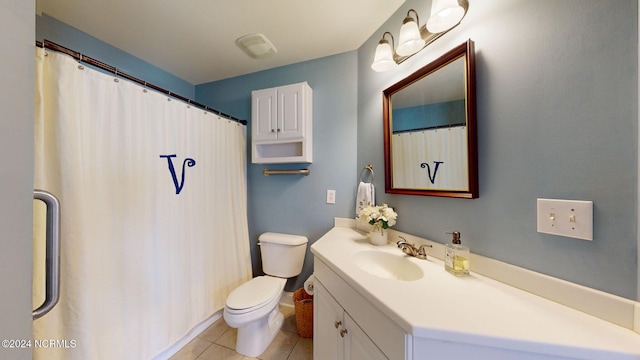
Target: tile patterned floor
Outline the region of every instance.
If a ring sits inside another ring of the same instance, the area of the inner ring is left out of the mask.
[[[237,330],[228,326],[222,318],[214,323],[169,359],[171,360],[245,360],[249,359],[272,360],[313,360],[312,339],[300,337],[297,333],[295,321],[295,309],[290,306],[279,306],[285,317],[282,329],[264,353],[255,358],[249,358],[235,352],[235,343]]]

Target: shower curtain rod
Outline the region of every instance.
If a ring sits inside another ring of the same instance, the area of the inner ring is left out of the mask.
[[[44,42],[36,41],[36,46],[67,54],[77,60],[88,64],[113,74],[118,77],[121,77],[174,98],[181,100],[189,104],[232,120],[244,125],[247,125],[247,121],[239,119],[189,99],[135,77],[119,71],[116,67],[109,65],[70,49],[45,39]]]

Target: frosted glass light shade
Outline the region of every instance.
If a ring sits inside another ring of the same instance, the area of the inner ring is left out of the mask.
[[[428,31],[435,34],[448,30],[456,25],[461,21],[465,14],[464,8],[459,5],[457,0],[433,0],[431,12],[431,16],[428,20],[426,26]]]
[[[374,71],[379,72],[387,71],[397,66],[397,64],[393,58],[393,50],[390,45],[386,40],[382,40],[378,45],[375,53],[374,60],[371,67]]]
[[[411,20],[412,21],[405,21],[401,28],[399,38],[399,44],[396,50],[397,54],[403,56],[408,56],[412,55],[420,50],[424,47],[425,43],[420,34],[419,27],[415,21]]]

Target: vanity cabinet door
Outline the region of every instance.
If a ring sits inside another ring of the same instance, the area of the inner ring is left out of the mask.
[[[314,359],[329,360],[388,360],[373,342],[333,297],[317,280],[314,284]]]
[[[381,352],[373,342],[346,312],[344,314],[344,331],[346,332],[344,340],[345,340],[345,359],[350,360],[388,360],[386,356]]]
[[[344,360],[343,343],[339,334],[343,324],[343,309],[337,302],[317,280],[314,285],[314,330],[313,345],[314,359],[331,359]]]

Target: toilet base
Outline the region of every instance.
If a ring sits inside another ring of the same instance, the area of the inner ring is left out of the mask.
[[[284,320],[284,315],[280,312],[278,306],[266,316],[238,328],[236,344],[236,352],[249,357],[255,357],[263,353],[273,340],[281,328]]]

